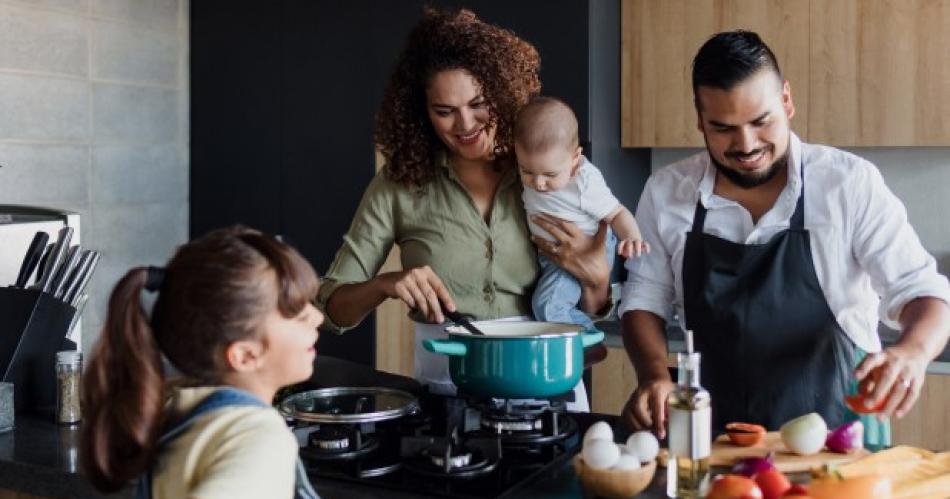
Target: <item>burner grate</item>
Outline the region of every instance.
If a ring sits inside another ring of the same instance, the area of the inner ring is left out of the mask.
[[[402,441],[402,454],[405,458],[404,467],[409,471],[426,476],[446,478],[471,478],[493,472],[501,460],[501,453],[497,442],[473,440],[461,442],[455,437],[404,437]]]

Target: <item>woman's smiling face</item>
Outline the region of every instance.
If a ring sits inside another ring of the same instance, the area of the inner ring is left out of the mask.
[[[470,73],[462,69],[453,69],[437,72],[430,80],[426,90],[427,100],[427,111],[435,132],[448,149],[450,156],[457,156],[469,160],[483,160],[492,158],[494,146],[494,129],[490,124],[489,104],[482,93],[481,87]]]

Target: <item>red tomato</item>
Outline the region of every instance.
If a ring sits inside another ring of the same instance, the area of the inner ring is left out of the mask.
[[[887,397],[875,406],[869,408],[864,405],[865,398],[871,394],[879,381],[882,374],[882,366],[872,370],[858,385],[858,394],[845,397],[845,401],[848,406],[853,412],[861,414],[869,414],[881,412],[887,403],[888,399]]]
[[[791,488],[791,484],[787,477],[780,471],[776,470],[768,470],[759,473],[754,476],[754,480],[761,490],[763,494],[764,499],[779,499],[785,492]]]
[[[792,484],[789,488],[783,495],[783,497],[794,496],[807,496],[808,492],[807,488],[803,485],[799,484]]]
[[[746,447],[755,445],[762,441],[766,433],[766,428],[760,425],[737,422],[726,424],[726,432],[731,442],[736,445]]]
[[[848,407],[854,412],[860,414],[869,414],[881,412],[884,408],[889,398],[884,399],[874,407],[867,407],[864,405],[865,395],[856,395],[846,396],[845,401]]]
[[[706,499],[764,499],[762,492],[756,482],[749,478],[740,475],[728,474],[718,476],[713,482]]]

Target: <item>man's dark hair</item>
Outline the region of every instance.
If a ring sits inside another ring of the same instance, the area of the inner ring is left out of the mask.
[[[728,91],[763,68],[772,68],[781,82],[783,78],[777,61],[773,53],[760,37],[754,32],[742,30],[717,33],[703,44],[693,61],[692,78],[694,98],[697,99],[697,91],[700,86],[712,87]]]

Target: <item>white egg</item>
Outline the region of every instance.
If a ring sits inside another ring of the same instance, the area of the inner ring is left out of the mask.
[[[622,456],[623,455],[632,455],[636,456],[636,454],[630,450],[630,448],[625,444],[617,444],[620,450]]]
[[[601,439],[613,442],[614,438],[613,432],[608,422],[600,421],[593,424],[586,432],[583,440],[586,445],[587,441],[594,439]]]
[[[582,451],[582,457],[584,461],[590,468],[599,469],[604,469],[612,467],[617,462],[620,457],[620,451],[617,445],[613,441],[602,439],[592,439],[587,441]]]
[[[622,454],[614,465],[613,468],[617,470],[621,470],[626,471],[639,469],[641,466],[640,460],[637,456],[629,454]]]
[[[629,452],[637,456],[641,462],[646,463],[655,459],[659,450],[659,442],[653,434],[647,431],[640,431],[633,434],[627,439],[626,446]]]

